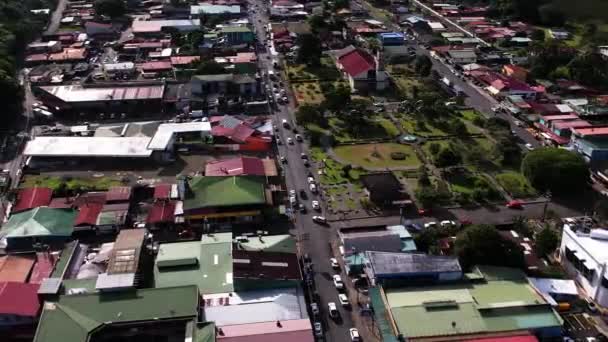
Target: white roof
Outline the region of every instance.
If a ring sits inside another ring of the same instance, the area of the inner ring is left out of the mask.
[[[572,230],[568,224],[565,224],[563,230],[563,234],[568,236],[571,241],[566,241],[566,247],[574,251],[578,251],[586,253],[591,258],[601,264],[608,262],[608,240],[602,239],[592,238],[590,234],[577,233]]]
[[[554,305],[556,304],[554,299],[549,296],[550,294],[578,296],[576,284],[573,280],[560,279],[544,278],[534,278],[530,277],[528,279],[532,286],[536,288],[543,296],[550,303]]]
[[[382,22],[377,20],[372,19],[369,19],[365,20],[365,22],[371,25],[378,26],[382,26],[383,24]]]
[[[588,100],[584,98],[580,98],[582,99],[568,99],[562,100],[565,102],[574,106],[584,106],[588,104]]]
[[[428,22],[429,27],[432,29],[443,29],[445,28],[443,24],[439,22]]]
[[[176,20],[165,20],[135,21],[132,22],[132,31],[136,33],[139,32],[160,32],[163,27],[188,28],[200,27],[200,20],[196,19],[178,19]]]
[[[153,150],[165,150],[172,138],[175,133],[194,132],[211,132],[211,126],[209,122],[186,122],[184,123],[166,123],[159,126],[157,131],[148,145],[148,149]]]
[[[132,62],[122,62],[120,63],[109,63],[103,64],[104,69],[108,71],[130,70],[131,70],[135,68],[135,64]]]
[[[40,136],[28,142],[23,153],[27,156],[37,156],[62,157],[66,156],[83,157],[149,157],[153,151],[147,148],[151,138],[147,137],[90,137]]]
[[[556,107],[561,113],[566,113],[573,112],[572,108],[569,106],[565,104],[557,104]]]

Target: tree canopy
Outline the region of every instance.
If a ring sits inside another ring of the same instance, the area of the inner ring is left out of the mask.
[[[559,238],[555,231],[546,225],[536,236],[536,244],[535,244],[538,255],[545,256],[553,252],[558,246]]]
[[[414,65],[415,72],[419,75],[423,77],[425,77],[429,76],[432,68],[432,62],[428,56],[424,55],[418,55],[415,60]]]
[[[104,15],[112,18],[116,18],[121,16],[125,14],[126,8],[126,4],[124,0],[96,0],[94,3],[95,12],[99,15]]]
[[[297,59],[299,63],[301,63],[312,66],[316,66],[320,65],[320,60],[322,55],[322,51],[321,42],[317,36],[310,34],[298,36],[298,44],[300,48],[298,51]]]
[[[218,63],[212,60],[207,60],[209,61],[204,61],[200,63],[197,69],[197,73],[201,75],[212,75],[223,74],[227,73],[226,69]]]
[[[570,193],[574,191],[580,191],[586,184],[589,178],[589,170],[584,160],[578,154],[563,149],[546,147],[537,149],[529,153],[524,157],[521,167],[522,172],[525,176],[535,188],[541,191],[550,191],[555,194],[559,194]]]
[[[295,114],[296,120],[300,125],[315,124],[322,126],[324,126],[325,122],[325,118],[323,114],[322,110],[319,106],[315,105],[308,104],[304,104],[299,107]]]
[[[468,227],[457,235],[455,243],[455,251],[463,268],[468,269],[473,266],[480,264],[499,266],[517,267],[521,268],[524,264],[524,259],[522,250],[516,243],[502,238],[497,230],[493,226],[485,225],[473,225]]]

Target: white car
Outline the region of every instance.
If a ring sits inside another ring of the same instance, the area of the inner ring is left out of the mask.
[[[346,307],[350,305],[348,298],[345,294],[339,294],[338,299],[339,297],[339,301],[342,306]]]
[[[526,149],[530,150],[530,151],[534,150],[534,148],[530,143],[526,143],[525,145]]]
[[[312,302],[314,303],[311,303],[311,310],[313,314],[314,315],[318,315],[320,313],[319,308],[317,304],[317,303]]]
[[[320,205],[318,201],[317,200],[313,200],[311,203],[311,205],[314,211],[315,210],[320,210]]]
[[[341,275],[334,275],[333,278],[333,282],[335,287],[339,290],[344,288],[344,284],[340,276]]]
[[[289,191],[289,195],[292,196],[296,196],[296,190],[294,189],[290,189]]]
[[[327,222],[326,218],[322,216],[313,216],[312,219],[315,222],[321,224],[326,224]]]
[[[456,226],[456,222],[449,220],[445,220],[440,222],[440,226],[443,228],[447,228],[451,227]]]
[[[330,258],[330,263],[332,268],[335,269],[339,269],[340,267],[340,266],[336,258]]]
[[[303,141],[303,139],[301,135],[300,134],[296,134],[295,137],[296,141],[301,142]]]
[[[314,183],[310,183],[312,184],[309,184],[309,190],[313,193],[317,193],[317,188],[315,184]]]
[[[291,145],[295,144],[294,143],[292,138],[290,137],[287,138],[287,143]]]
[[[437,222],[431,221],[433,222],[428,222],[424,224],[424,228],[426,229],[433,228],[437,227]]]
[[[329,315],[332,317],[337,317],[339,316],[339,312],[338,312],[336,304],[334,302],[330,302],[328,303]]]
[[[324,336],[323,335],[323,332],[321,323],[319,322],[315,322],[314,325],[314,332],[315,336],[320,337]]]
[[[315,179],[312,177],[308,177],[307,180],[308,183],[311,184],[315,183]]]
[[[360,336],[357,329],[356,328],[352,328],[350,329],[349,330],[349,335],[352,342],[359,342],[360,340]]]

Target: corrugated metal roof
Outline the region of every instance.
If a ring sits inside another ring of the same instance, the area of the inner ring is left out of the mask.
[[[13,282],[0,282],[0,314],[21,316],[28,317],[36,317],[40,309],[41,304],[37,293],[39,286],[38,284],[32,284]]]
[[[124,101],[135,100],[139,100],[162,99],[164,89],[164,85],[144,85],[113,87],[83,87],[79,85],[63,85],[61,86],[48,86],[40,87],[40,89],[50,94],[67,103],[90,102]]]
[[[35,187],[33,188],[28,188],[20,189],[17,195],[17,200],[15,204],[12,208],[12,212],[18,212],[35,208],[41,206],[46,206],[50,204],[52,196],[52,189],[48,188],[40,187]]]

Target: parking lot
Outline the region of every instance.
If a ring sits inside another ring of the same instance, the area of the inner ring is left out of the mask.
[[[597,336],[598,332],[595,326],[594,320],[589,314],[585,313],[569,313],[561,315],[564,320],[564,324],[563,326],[565,334],[571,337],[576,341],[586,341],[586,337],[593,337]]]

